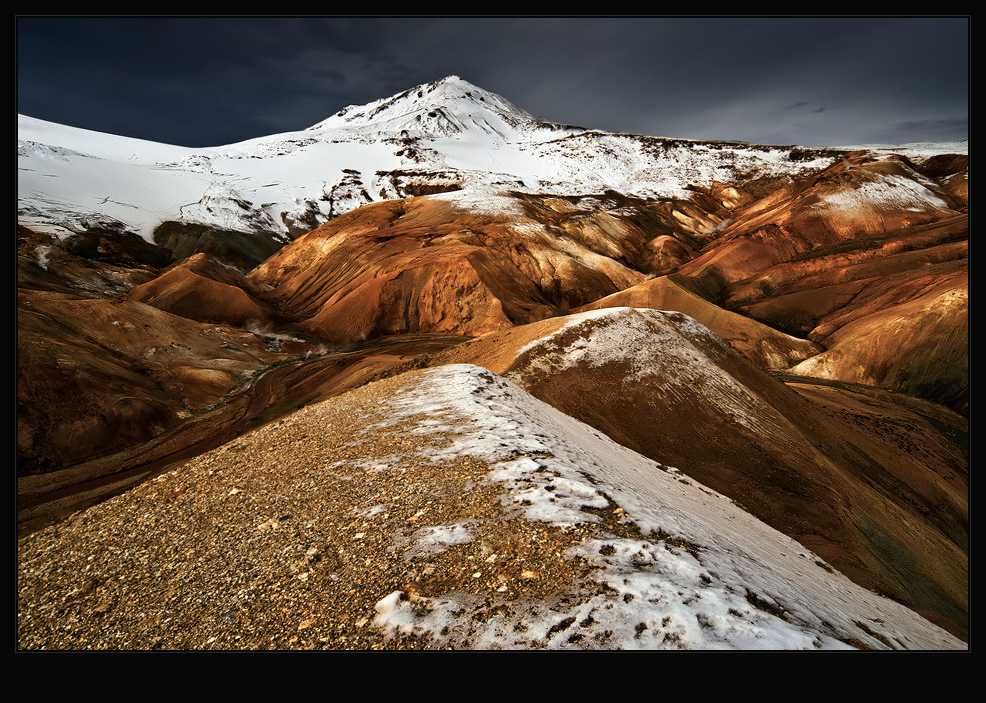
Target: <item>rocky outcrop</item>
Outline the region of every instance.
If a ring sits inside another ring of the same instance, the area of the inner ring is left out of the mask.
[[[271,236],[271,232],[265,231],[245,232],[224,230],[217,227],[185,222],[167,221],[155,227],[152,238],[160,246],[171,252],[173,261],[180,261],[197,253],[206,254],[221,262],[238,270],[245,272],[257,266],[281,248],[285,242]]]

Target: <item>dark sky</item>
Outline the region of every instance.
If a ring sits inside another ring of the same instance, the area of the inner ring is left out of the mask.
[[[141,17],[17,17],[17,112],[69,125],[185,146],[214,146],[309,126],[352,104],[363,104],[453,73],[539,117],[586,127],[666,137],[739,140],[769,144],[835,145],[968,139],[970,17],[781,18],[585,17],[550,18],[352,17]]]

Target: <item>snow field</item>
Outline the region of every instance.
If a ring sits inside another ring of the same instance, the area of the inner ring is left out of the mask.
[[[176,220],[245,232],[266,231],[287,235],[284,219],[297,220],[314,205],[325,219],[372,202],[397,196],[377,174],[445,172],[452,167],[463,174],[477,204],[507,188],[537,193],[591,196],[611,189],[643,197],[689,197],[688,185],[730,181],[737,173],[757,171],[763,175],[797,173],[829,166],[827,159],[791,162],[789,147],[710,146],[699,142],[672,142],[541,123],[501,98],[453,76],[362,107],[352,107],[310,128],[217,147],[191,149],[100,133],[18,116],[19,209],[25,221],[63,235],[80,228],[84,216],[110,217],[149,240],[154,228],[164,220]],[[356,172],[361,188],[347,188]]]

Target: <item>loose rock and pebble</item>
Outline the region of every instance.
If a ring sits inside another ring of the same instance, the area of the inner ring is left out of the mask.
[[[400,377],[377,382],[298,412],[174,468],[144,484],[20,540],[18,559],[18,648],[26,650],[143,650],[418,649],[447,647],[448,643],[420,633],[398,634],[373,626],[379,602],[397,592],[403,599],[459,592],[473,595],[474,612],[462,614],[479,620],[496,612],[564,597],[565,585],[585,574],[587,566],[563,556],[570,546],[589,538],[598,527],[557,528],[513,515],[504,505],[502,488],[486,479],[491,467],[471,455],[435,463],[420,452],[442,439],[412,433],[414,418],[380,425],[387,398],[404,383]]]

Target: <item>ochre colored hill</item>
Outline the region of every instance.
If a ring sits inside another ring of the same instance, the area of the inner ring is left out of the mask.
[[[822,351],[822,347],[809,341],[786,334],[750,318],[718,306],[683,287],[680,276],[663,276],[631,287],[572,311],[577,312],[616,307],[628,307],[678,311],[689,315],[710,329],[734,348],[755,363],[765,368],[786,369]]]
[[[556,217],[561,224],[545,225],[517,213],[491,214],[461,209],[444,200],[422,197],[371,205],[341,216],[293,242],[252,272],[249,277],[274,289],[272,299],[287,311],[307,319],[293,328],[322,341],[341,342],[359,340],[382,334],[429,332],[476,335],[548,317],[572,305],[591,301],[644,279],[644,275],[598,250],[611,251],[630,239],[636,252],[640,235],[630,227],[606,221],[603,225],[573,224]]]
[[[144,303],[185,318],[210,323],[224,323],[242,327],[252,325],[258,328],[269,328],[285,318],[261,298],[266,292],[263,288],[243,275],[224,266],[205,254],[200,253],[183,260],[150,282],[137,286],[126,295],[125,299]]]

